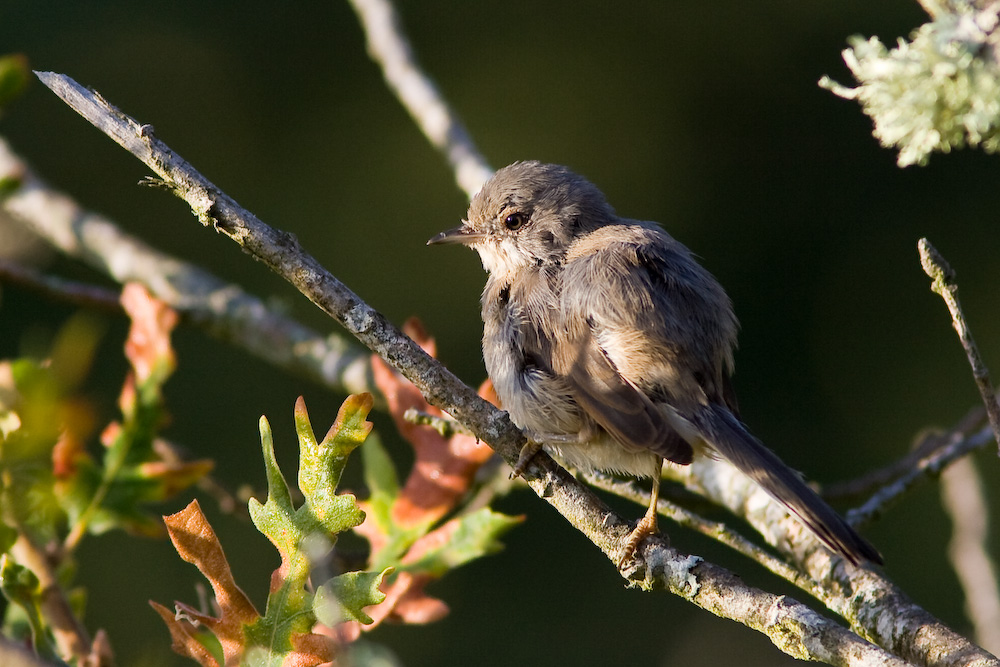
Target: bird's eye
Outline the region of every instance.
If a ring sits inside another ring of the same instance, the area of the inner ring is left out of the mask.
[[[528,216],[522,212],[516,212],[507,216],[504,221],[505,227],[510,230],[515,231],[524,226],[528,219]]]

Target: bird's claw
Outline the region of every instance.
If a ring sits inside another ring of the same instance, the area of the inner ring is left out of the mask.
[[[635,556],[641,542],[648,537],[657,533],[657,523],[655,515],[646,514],[637,524],[628,537],[623,548],[621,557],[618,562],[618,566],[620,570],[625,569],[631,562]]]
[[[518,459],[513,468],[510,477],[512,479],[523,476],[529,463],[542,448],[541,444],[532,440],[528,440],[528,442],[521,448]]]

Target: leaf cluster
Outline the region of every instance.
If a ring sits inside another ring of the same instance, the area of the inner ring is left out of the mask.
[[[194,483],[213,467],[210,461],[184,462],[164,455],[158,433],[166,419],[161,389],[177,365],[169,338],[178,316],[136,284],[123,290],[121,302],[132,323],[124,350],[131,367],[119,397],[120,419],[106,425],[100,433],[100,451],[96,455],[91,446],[97,426],[97,410],[79,389],[90,367],[100,330],[94,321],[79,316],[66,324],[45,359],[26,357],[0,363],[0,587],[10,603],[3,618],[7,636],[29,637],[41,655],[64,653],[53,627],[52,591],[70,587],[74,576],[73,552],[84,536],[120,529],[139,535],[161,535],[162,526],[148,506],[165,500]],[[66,594],[67,611],[81,616],[83,595]],[[81,631],[73,644],[85,643]]]

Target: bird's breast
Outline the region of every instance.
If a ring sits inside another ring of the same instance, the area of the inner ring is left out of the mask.
[[[550,333],[544,327],[544,312],[536,311],[533,306],[537,301],[518,291],[518,285],[488,283],[483,300],[483,317],[484,323],[483,354],[486,368],[504,408],[518,426],[537,433],[578,434],[585,426],[582,412],[564,381],[551,371]]]

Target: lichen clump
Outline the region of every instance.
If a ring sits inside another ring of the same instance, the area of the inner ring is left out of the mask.
[[[997,60],[998,22],[998,5],[985,10],[940,15],[914,32],[909,42],[900,39],[896,48],[889,50],[875,37],[849,39],[851,47],[842,53],[859,86],[848,88],[825,78],[819,83],[841,97],[858,100],[875,125],[873,134],[884,146],[898,148],[898,165],[925,164],[932,150],[945,152],[968,145],[993,153],[1000,149],[1000,67]]]

